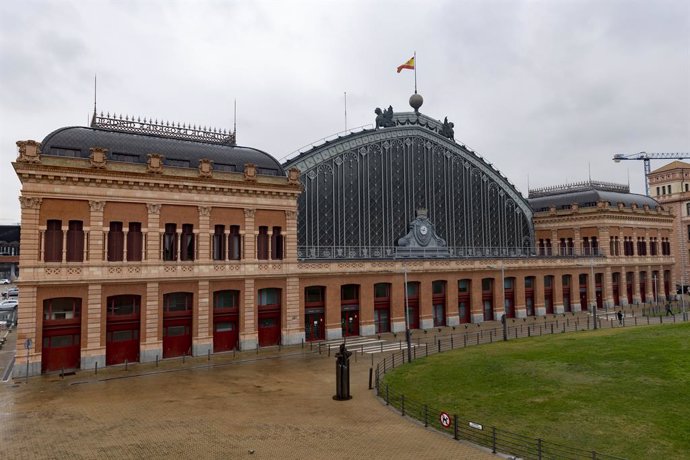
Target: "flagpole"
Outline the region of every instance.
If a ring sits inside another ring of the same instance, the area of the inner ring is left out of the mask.
[[[417,94],[417,66],[416,51],[414,51],[414,74],[415,90],[415,94]]]
[[[344,92],[344,117],[345,127],[345,131],[347,131],[347,94],[348,93]]]

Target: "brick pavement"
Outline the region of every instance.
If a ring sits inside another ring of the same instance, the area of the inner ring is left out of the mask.
[[[279,353],[269,350],[257,356],[247,353],[233,360],[232,355],[214,356],[211,362],[215,367],[207,368],[205,358],[163,362],[159,369],[149,365],[134,365],[127,371],[121,368],[110,368],[97,374],[87,371],[61,379],[55,375],[30,378],[28,384],[21,382],[0,385],[0,445],[3,457],[17,459],[64,458],[178,458],[335,459],[387,458],[482,459],[496,457],[487,450],[457,441],[402,417],[378,402],[367,386],[370,361],[361,359],[352,365],[352,401],[335,401],[335,358],[296,349],[287,349]]]

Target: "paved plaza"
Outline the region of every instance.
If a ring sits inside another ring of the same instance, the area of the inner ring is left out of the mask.
[[[128,369],[110,368],[100,372],[86,371],[63,378],[51,375],[0,384],[0,445],[3,457],[15,459],[59,458],[161,458],[352,459],[375,458],[418,459],[474,459],[497,458],[487,451],[425,428],[382,405],[368,388],[368,372],[372,359],[367,355],[352,364],[352,401],[335,401],[335,358],[299,348],[269,351],[257,355],[213,356],[210,362],[202,358],[161,362],[161,366],[137,364]]]

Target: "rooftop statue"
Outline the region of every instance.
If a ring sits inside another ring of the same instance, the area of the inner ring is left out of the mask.
[[[375,111],[376,116],[375,123],[375,129],[391,127],[395,126],[395,122],[393,120],[393,110],[391,105],[389,108],[382,111],[380,108],[376,108]]]
[[[439,134],[450,139],[454,140],[454,123],[448,121],[446,116],[444,119],[443,125],[439,131]]]

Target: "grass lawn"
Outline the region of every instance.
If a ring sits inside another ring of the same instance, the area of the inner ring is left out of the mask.
[[[524,435],[581,448],[634,459],[690,459],[690,323],[671,325],[599,330],[515,340],[451,351],[415,361],[386,375],[384,381],[405,397],[474,421]]]

